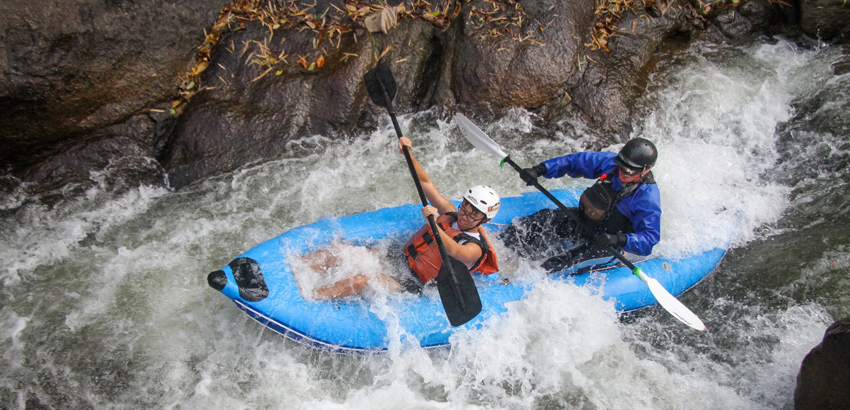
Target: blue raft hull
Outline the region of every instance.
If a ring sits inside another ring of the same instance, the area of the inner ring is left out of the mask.
[[[406,205],[321,221],[292,229],[251,249],[234,260],[254,260],[268,291],[258,297],[240,292],[233,270],[234,262],[221,269],[227,280],[221,292],[236,303],[238,307],[261,324],[289,338],[315,346],[335,351],[354,352],[385,350],[390,342],[386,323],[370,310],[368,301],[357,299],[334,301],[316,301],[302,298],[286,257],[299,255],[336,240],[365,244],[391,237],[404,241],[423,224],[419,205]],[[474,275],[483,306],[481,314],[463,326],[455,328],[450,325],[436,292],[427,292],[423,295],[391,298],[387,302],[397,318],[399,326],[418,340],[419,346],[428,347],[446,345],[455,329],[477,327],[483,322],[506,311],[506,303],[520,300],[534,283],[514,282],[504,285],[493,274],[486,277]],[[678,296],[707,276],[721,260],[726,250],[720,248],[676,259],[652,257],[634,263],[664,286],[672,294]],[[601,288],[605,299],[614,299],[618,310],[627,311],[655,304],[655,299],[646,285],[633,275],[628,268],[619,266],[605,269],[602,274],[566,275],[553,275],[551,280],[561,280]],[[503,198],[500,212],[492,222],[507,225],[516,217],[555,206],[540,193],[527,193],[522,196]],[[556,190],[552,194],[568,206],[576,206],[580,192]]]

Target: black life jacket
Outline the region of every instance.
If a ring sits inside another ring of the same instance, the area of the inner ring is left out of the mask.
[[[616,204],[621,200],[633,194],[639,186],[645,183],[654,184],[654,178],[651,171],[644,176],[639,182],[625,186],[621,191],[615,191],[612,186],[612,179],[618,170],[609,174],[603,174],[596,183],[582,193],[579,204],[581,211],[580,217],[584,223],[596,232],[606,231],[613,233],[620,232],[633,234],[634,230],[631,220],[625,216],[617,209]]]

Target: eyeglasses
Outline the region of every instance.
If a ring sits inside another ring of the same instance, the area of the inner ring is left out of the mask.
[[[486,218],[486,215],[480,211],[476,209],[468,202],[464,200],[464,201],[459,209],[459,216],[465,216],[470,219],[474,222],[478,222]],[[479,215],[481,217],[475,217]]]

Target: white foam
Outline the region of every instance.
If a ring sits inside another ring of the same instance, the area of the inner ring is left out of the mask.
[[[779,157],[777,126],[791,117],[796,82],[790,76],[806,64],[799,51],[781,43],[761,46],[751,55],[732,61],[701,55],[692,55],[693,62],[683,69],[658,75],[673,76],[669,86],[656,91],[653,98],[656,109],[649,113],[634,135],[651,138],[659,148],[659,159],[654,171],[662,196],[662,240],[655,252],[674,254],[693,252],[715,247],[739,246],[754,238],[756,228],[776,222],[788,205],[790,188],[767,179]]]
[[[81,242],[90,235],[96,237],[107,236],[114,227],[132,221],[140,216],[160,197],[167,193],[165,189],[142,186],[116,197],[101,193],[95,188],[90,189],[88,196],[52,209],[44,205],[29,205],[20,210],[13,221],[4,221],[3,235],[0,239],[0,259],[6,261],[5,271],[0,278],[5,283],[18,282],[20,272],[29,272],[39,267],[55,263],[71,256],[79,247]]]
[[[452,350],[427,350],[404,344],[405,334],[379,297],[371,309],[390,324],[390,351],[380,356],[341,356],[303,347],[259,326],[206,284],[206,274],[227,264],[234,256],[288,229],[322,219],[419,201],[392,128],[386,119],[377,132],[341,142],[318,136],[291,142],[288,156],[204,181],[176,192],[146,188],[114,194],[97,187],[85,199],[53,208],[24,205],[13,220],[3,221],[0,247],[4,300],[0,318],[4,351],[0,383],[20,408],[28,400],[40,400],[48,408],[59,396],[80,407],[155,408],[434,408],[687,408],[691,409],[787,407],[796,363],[821,338],[829,315],[815,303],[770,309],[727,300],[743,318],[730,319],[732,346],[650,315],[633,321],[619,322],[614,306],[585,289],[545,280],[522,300],[509,304],[507,315],[452,337]],[[634,135],[651,135],[662,151],[656,171],[664,208],[661,252],[683,253],[715,246],[739,246],[757,237],[788,208],[788,188],[768,177],[777,158],[775,126],[788,118],[798,70],[809,55],[779,44],[760,48],[732,63],[694,55],[680,76],[665,78],[665,87],[654,87],[650,110]],[[431,120],[428,114],[399,118],[414,143],[414,152],[445,196],[456,200],[467,186],[486,182],[504,196],[530,191],[512,169],[499,169],[498,160],[472,150],[451,123]],[[496,124],[479,124],[525,166],[587,146],[587,134],[554,133],[550,139],[531,142],[509,136],[535,132],[532,115],[517,109]],[[522,279],[542,280],[544,275],[526,260],[510,264]],[[97,381],[112,370],[129,376],[108,393]],[[92,351],[78,347],[106,333],[96,361],[76,356]],[[566,179],[545,182],[547,187],[579,187],[589,182]],[[721,299],[710,307],[725,308]]]

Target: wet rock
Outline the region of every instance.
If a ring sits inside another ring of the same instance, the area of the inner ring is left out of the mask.
[[[215,64],[203,75],[205,85],[217,77],[216,88],[196,96],[180,121],[164,161],[174,187],[180,187],[204,176],[229,171],[248,162],[286,154],[286,143],[292,139],[315,134],[338,135],[370,128],[385,117],[385,110],[368,102],[362,78],[384,51],[389,50],[384,59],[390,63],[399,89],[394,105],[397,113],[413,112],[439,106],[484,113],[492,118],[514,107],[533,109],[545,105],[578,70],[574,63],[578,51],[583,47],[581,38],[593,22],[593,1],[565,2],[548,0],[533,3],[525,9],[505,6],[503,10],[493,10],[493,2],[477,1],[466,4],[447,30],[420,18],[402,20],[386,34],[381,31],[372,33],[363,28],[342,36],[339,48],[326,48],[326,61],[334,63],[308,73],[283,65],[280,72],[256,80],[262,71],[245,64],[241,44],[261,41],[267,33],[261,25],[255,24],[223,40],[238,45],[231,51],[216,51],[213,57]],[[275,33],[269,46],[273,56],[285,49],[291,55],[307,56],[311,63],[317,55],[312,32],[289,30]],[[490,19],[515,22],[514,26],[492,23]],[[343,62],[345,53],[358,55]],[[540,22],[532,24],[519,25],[523,20]]]
[[[777,25],[790,24],[795,20],[795,7],[787,3],[778,3],[765,0],[751,0],[738,7],[718,9],[711,21],[711,27],[706,31],[715,34],[715,39],[746,40],[755,35],[769,35],[776,31]]]
[[[174,188],[251,163],[287,155],[287,142],[314,135],[342,138],[371,129],[385,119],[385,110],[370,103],[361,78],[381,57],[390,63],[400,90],[394,104],[400,115],[436,107],[476,114],[483,121],[495,119],[518,107],[534,112],[545,127],[580,123],[603,143],[622,142],[630,135],[634,112],[646,82],[653,53],[672,38],[685,42],[704,29],[720,38],[741,37],[768,30],[776,19],[772,4],[754,0],[717,17],[716,24],[683,4],[646,3],[648,7],[617,12],[619,32],[602,43],[590,34],[599,16],[595,0],[508,2],[442,0],[422,11],[422,3],[394,1],[394,11],[382,10],[380,1],[318,0],[298,3],[300,17],[272,22],[222,20],[222,7],[255,9],[267,3],[189,0],[177,3],[162,0],[102,1],[11,0],[0,3],[0,109],[2,190],[22,197],[20,186],[50,189],[71,185],[80,190],[99,182],[92,174],[140,159],[127,173],[139,177],[153,159],[159,163],[151,180],[159,181],[163,169]],[[372,33],[362,20],[377,13],[388,22]],[[205,31],[219,36],[214,48],[204,49]],[[346,29],[335,33],[325,24],[334,18]],[[189,82],[185,75],[195,68],[197,74]],[[183,104],[172,106],[172,101],[182,98]]]
[[[804,33],[812,37],[822,41],[831,42],[838,40],[845,41],[850,33],[850,4],[843,0],[800,0],[800,25]]]
[[[538,108],[549,102],[560,90],[561,86],[580,71],[576,63],[584,41],[593,24],[594,1],[583,0],[567,2],[552,0],[523,3],[523,13],[513,10],[506,10],[495,17],[515,21],[518,17],[527,21],[522,30],[509,26],[513,34],[504,31],[499,23],[483,21],[477,10],[489,11],[491,7],[484,1],[472,2],[465,7],[455,23],[453,37],[448,48],[453,58],[449,61],[447,85],[438,100],[445,105],[458,104],[465,112],[500,113],[511,107]]]
[[[662,6],[657,3],[653,7],[623,13],[618,22],[619,31],[617,36],[609,37],[606,50],[586,46],[590,40],[585,42],[576,63],[581,71],[564,84],[563,93],[553,98],[539,113],[553,122],[566,114],[581,120],[599,139],[600,145],[626,141],[632,131],[633,107],[641,105],[638,100],[644,91],[651,68],[650,62],[654,53],[666,43],[672,41],[679,43],[690,41],[693,32],[702,29],[696,24],[704,21],[691,21],[690,9],[677,6]],[[563,130],[569,135],[571,130]]]
[[[202,83],[213,87],[197,94],[182,115],[163,158],[172,186],[178,188],[204,177],[230,171],[251,162],[288,155],[287,144],[293,140],[314,135],[342,138],[371,129],[386,118],[386,110],[369,102],[363,77],[381,58],[391,64],[399,91],[393,103],[396,112],[403,113],[427,109],[435,103],[431,99],[444,55],[440,37],[441,29],[422,19],[406,18],[386,34],[382,32],[371,33],[364,27],[351,23],[354,28],[330,40],[319,41],[319,35],[313,30],[284,29],[275,30],[270,42],[268,27],[254,22],[244,29],[228,34],[220,42],[229,46],[216,48],[212,56],[213,63],[203,76]],[[261,51],[271,56],[288,55],[289,62],[277,62],[270,71],[256,63]],[[305,13],[316,12],[313,7],[307,7]],[[321,12],[326,5],[318,4],[316,8]],[[259,43],[268,50],[259,50]],[[323,65],[316,64],[321,57]]]
[[[826,331],[822,343],[812,349],[803,361],[797,379],[797,384],[794,394],[794,409],[799,410],[815,410],[846,409],[850,408],[850,318],[844,318],[833,323]]]
[[[139,129],[133,124],[158,104],[176,97],[180,74],[185,73],[194,63],[195,50],[204,38],[204,30],[228,1],[189,0],[178,2],[159,0],[118,1],[88,0],[65,1],[47,0],[10,0],[0,2],[0,110],[0,138],[3,148],[0,164],[24,184],[41,184],[46,186],[72,184],[88,179],[90,171],[101,169],[104,165],[128,155],[154,155],[158,143],[146,127]]]
[[[204,74],[202,83],[213,88],[197,93],[181,117],[163,158],[163,164],[169,172],[172,186],[178,188],[203,177],[229,171],[251,162],[273,158],[286,153],[286,145],[290,140],[313,135],[326,135],[350,131],[357,123],[367,98],[362,82],[362,77],[378,57],[365,30],[343,36],[338,48],[326,47],[327,55],[312,46],[316,36],[310,31],[283,31],[275,34],[270,42],[262,43],[269,31],[259,23],[226,37],[223,42],[234,46],[217,47],[213,55],[213,62]],[[268,47],[270,55],[279,56],[281,52],[287,53],[293,64],[277,64],[265,76],[266,67],[253,63],[261,51],[256,41]],[[325,57],[323,67],[308,71],[296,63],[299,55],[313,63],[320,57]],[[358,56],[345,59],[345,52]],[[362,37],[355,43],[355,35]]]

